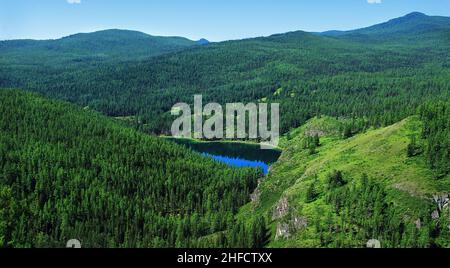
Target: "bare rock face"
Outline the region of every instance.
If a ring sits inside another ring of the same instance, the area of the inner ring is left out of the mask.
[[[285,239],[289,238],[292,234],[298,231],[307,227],[308,224],[307,217],[295,216],[294,217],[286,222],[280,223],[278,223],[276,232],[276,236],[275,239],[285,238]]]
[[[285,238],[286,239],[290,237],[291,237],[291,235],[299,230],[306,228],[308,224],[306,218],[297,216],[287,222],[282,223],[278,223],[276,233],[275,239]]]
[[[305,229],[308,225],[308,219],[305,217],[297,215],[294,211],[290,210],[288,198],[285,196],[280,199],[276,205],[273,210],[272,220],[281,219],[277,226],[276,234],[275,239],[285,238],[286,239],[290,237],[294,233],[300,230]]]
[[[283,217],[287,215],[289,207],[288,200],[288,198],[286,197],[282,197],[284,198],[281,198],[275,207],[273,213],[272,218],[273,220],[282,218]]]
[[[295,229],[298,230],[306,228],[308,224],[307,218],[305,217],[295,216],[293,219],[293,224]]]
[[[291,235],[289,229],[289,225],[286,223],[278,223],[277,227],[276,234],[275,238],[276,240],[282,238],[289,238]]]

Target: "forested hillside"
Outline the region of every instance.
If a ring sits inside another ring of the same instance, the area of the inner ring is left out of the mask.
[[[171,121],[168,113],[173,105],[180,101],[192,103],[194,93],[202,93],[205,101],[229,102],[242,101],[276,101],[281,103],[282,131],[286,132],[290,129],[300,126],[316,114],[323,114],[365,118],[368,125],[380,126],[394,123],[414,113],[413,108],[428,100],[444,99],[449,97],[449,61],[450,41],[445,33],[450,30],[449,18],[417,16],[413,14],[397,20],[412,22],[416,25],[429,25],[431,21],[440,27],[430,27],[425,31],[414,32],[414,42],[393,38],[389,44],[382,42],[361,42],[346,38],[322,36],[301,31],[258,38],[211,44],[153,58],[140,62],[105,64],[72,70],[57,68],[42,68],[41,64],[11,66],[2,60],[0,72],[0,86],[18,87],[77,103],[111,116],[137,116],[143,130],[159,133],[168,131]],[[387,31],[397,32],[401,27],[405,32],[410,28],[408,23],[388,23],[377,36],[389,36],[382,34]],[[8,61],[15,59],[8,56]]]
[[[225,238],[212,244],[205,237],[235,227],[234,216],[240,206],[249,201],[250,194],[256,186],[257,180],[262,174],[255,169],[233,169],[206,158],[173,143],[146,135],[118,125],[111,120],[92,112],[84,111],[72,105],[56,101],[46,100],[35,95],[14,90],[1,89],[0,97],[0,247],[64,247],[67,240],[75,238],[81,240],[84,247],[161,247],[226,246]],[[259,226],[255,220],[255,227],[239,233],[241,238],[247,238],[247,247],[255,244],[254,231]]]
[[[450,18],[413,13],[406,16],[366,28],[345,32],[310,33],[299,31],[256,38],[216,43],[149,36],[142,33],[116,30],[74,35],[62,39],[45,41],[21,40],[0,42],[0,247],[62,247],[68,239],[77,238],[87,247],[364,247],[369,239],[378,239],[383,247],[450,247],[449,211],[450,187],[450,53]],[[167,134],[173,121],[169,111],[178,101],[192,103],[194,94],[203,94],[203,102],[279,102],[281,107],[282,155],[265,178],[258,170],[230,168],[168,141],[147,134]]]
[[[116,30],[107,30],[90,33],[81,33],[54,40],[20,40],[0,41],[0,63],[24,65],[41,64],[49,68],[67,68],[68,66],[93,65],[103,62],[149,59],[148,58],[188,48],[196,45],[196,42],[180,37],[168,37],[152,36],[141,32],[115,29]]]
[[[300,128],[293,131],[283,139],[284,150],[281,158],[274,166],[270,174],[259,186],[252,203],[245,206],[238,217],[243,221],[263,215],[270,224],[272,232],[269,246],[276,247],[365,247],[370,238],[380,240],[382,247],[450,247],[450,209],[448,201],[450,188],[449,166],[450,162],[449,102],[427,104],[419,108],[419,115],[408,118],[388,127],[371,130],[348,138],[346,128],[352,124],[351,120],[325,117],[315,118]]]
[[[427,40],[417,38],[417,34],[426,36],[429,38],[433,36],[448,40],[449,36],[450,19],[448,17],[434,16],[428,16],[419,12],[414,12],[400,18],[393,19],[387,22],[360,29],[348,31],[328,31],[320,34],[320,35],[339,37],[340,39],[344,39],[363,42],[377,42],[390,43],[392,44],[400,40],[413,44],[418,42],[427,43]]]

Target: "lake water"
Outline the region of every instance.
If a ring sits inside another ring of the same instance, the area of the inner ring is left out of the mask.
[[[266,174],[268,174],[269,167],[279,159],[281,151],[277,149],[262,150],[259,145],[247,143],[231,142],[202,142],[186,139],[180,139],[170,138],[170,140],[182,145],[186,146],[191,149],[200,153],[206,157],[209,157],[233,167],[254,167],[259,168]]]

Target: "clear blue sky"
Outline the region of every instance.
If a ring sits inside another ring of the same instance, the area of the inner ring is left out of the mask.
[[[116,28],[142,31],[151,35],[182,36],[192,39],[206,38],[212,41],[218,41],[268,35],[295,30],[322,31],[334,29],[343,30],[364,27],[406,14],[413,11],[418,11],[431,15],[450,16],[450,0],[0,0],[0,40],[29,38],[38,39],[57,38],[80,32],[90,32],[98,30]]]

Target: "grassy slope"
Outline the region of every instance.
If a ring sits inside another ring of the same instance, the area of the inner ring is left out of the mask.
[[[259,186],[260,202],[249,204],[241,210],[240,217],[248,217],[252,214],[259,214],[268,215],[271,219],[273,208],[282,197],[287,197],[289,201],[289,207],[294,210],[297,214],[305,217],[310,221],[315,217],[321,217],[332,209],[324,202],[325,182],[327,175],[334,170],[341,170],[345,178],[355,184],[364,173],[370,177],[381,181],[387,187],[389,200],[402,209],[407,214],[413,217],[418,208],[424,206],[424,199],[431,194],[438,192],[450,191],[450,176],[440,180],[435,180],[432,171],[428,169],[421,157],[407,158],[406,151],[410,135],[419,135],[421,127],[420,121],[415,116],[388,127],[369,131],[346,140],[341,139],[339,130],[343,122],[327,117],[313,119],[300,128],[290,133],[291,141],[284,138],[281,144],[285,149],[279,162],[273,166],[271,173]],[[280,247],[313,247],[319,244],[313,239],[314,227],[310,226],[305,230],[299,232],[289,239],[275,240],[274,236],[278,220],[273,220],[272,225],[272,241],[269,246]],[[305,134],[310,135],[317,132],[321,135],[321,144],[316,155],[310,155],[301,145]],[[315,202],[309,203],[305,202],[307,188],[317,175],[320,195]]]

